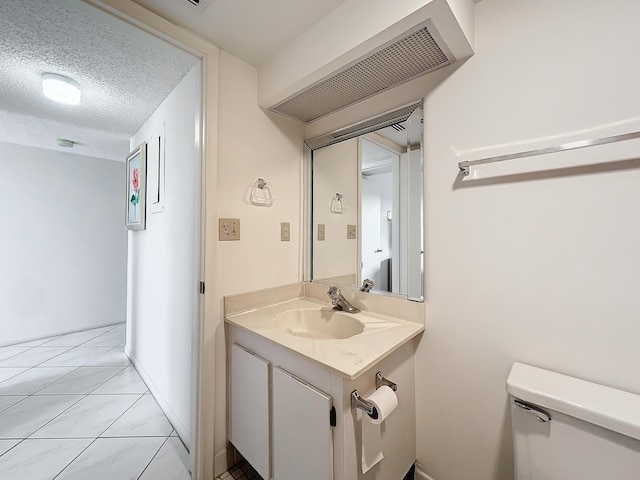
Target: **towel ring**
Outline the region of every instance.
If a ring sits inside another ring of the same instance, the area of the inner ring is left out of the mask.
[[[251,204],[258,206],[263,206],[270,207],[274,203],[274,199],[271,184],[267,182],[262,178],[258,178],[254,183],[251,190],[250,197]]]

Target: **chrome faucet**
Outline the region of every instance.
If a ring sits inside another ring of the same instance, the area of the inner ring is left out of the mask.
[[[336,310],[354,314],[360,312],[360,310],[349,303],[343,296],[341,292],[337,287],[334,286],[329,289],[327,293],[331,300],[332,301],[333,309]]]

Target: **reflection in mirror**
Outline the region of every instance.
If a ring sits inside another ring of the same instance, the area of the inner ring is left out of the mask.
[[[423,301],[423,202],[422,107],[420,103],[403,112],[402,116],[390,117],[386,113],[384,123],[368,121],[366,130],[353,128],[345,140],[335,142],[336,134],[322,137],[326,145],[318,145],[320,137],[307,142],[312,147],[311,266],[311,280],[344,285],[361,286],[366,279],[374,281],[373,291],[402,295],[411,300]]]

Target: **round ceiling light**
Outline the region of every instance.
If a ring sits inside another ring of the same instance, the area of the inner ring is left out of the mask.
[[[81,93],[79,84],[70,78],[61,75],[50,73],[44,73],[42,77],[42,82],[43,92],[46,97],[54,101],[65,104],[76,105],[80,103]]]

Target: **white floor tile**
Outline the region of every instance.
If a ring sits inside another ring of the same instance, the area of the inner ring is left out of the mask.
[[[87,363],[85,366],[129,366],[131,363],[128,357],[125,355],[122,347],[115,347],[99,357],[92,361]]]
[[[73,347],[78,346],[104,333],[91,330],[89,331],[85,331],[72,333],[65,335],[61,336],[46,343],[46,346],[68,346]]]
[[[83,397],[68,395],[57,395],[53,396],[35,396],[29,397],[7,409],[0,413],[0,438],[26,438],[49,421],[57,416],[76,402]]]
[[[37,392],[37,395],[56,394],[88,394],[104,383],[119,372],[124,367],[80,367],[72,372],[41,390]],[[37,367],[41,369],[46,367]]]
[[[0,369],[0,383],[25,371],[29,369],[29,367],[5,367]]]
[[[11,440],[5,439],[1,440],[0,441],[0,456],[2,455],[9,450],[22,441],[21,439],[13,439]]]
[[[172,437],[166,441],[140,478],[140,480],[190,480],[191,477],[189,472],[190,464],[190,460],[189,455],[182,443],[178,438]]]
[[[84,450],[91,443],[92,439],[56,439],[34,440],[27,439],[15,447],[0,458],[0,478],[7,479],[51,480],[58,474]]]
[[[147,391],[147,387],[133,366],[131,366],[124,369],[115,376],[94,391],[93,394],[143,394]]]
[[[90,395],[85,397],[70,408],[33,434],[30,438],[74,438],[97,437],[103,432],[130,407],[138,400],[139,396],[135,395]],[[64,395],[60,397],[66,398],[68,396]]]
[[[0,367],[33,367],[39,365],[48,360],[67,351],[71,347],[54,347],[38,346],[25,351],[4,360],[0,361]]]
[[[0,395],[31,395],[35,393],[54,382],[60,379],[73,371],[76,367],[36,367],[27,370],[0,383]]]
[[[32,348],[28,346],[7,346],[3,347],[0,347],[0,361],[4,360],[18,354],[23,352]]]
[[[58,338],[58,336],[54,336],[52,337],[48,337],[18,344],[15,346],[39,346],[44,344],[56,338]]]
[[[113,325],[109,325],[102,327],[96,328],[89,331],[99,332],[103,333],[112,330],[122,324],[111,324]]]
[[[125,341],[125,334],[124,330],[112,330],[86,342],[84,345],[87,346],[109,346],[113,347],[117,346],[121,344]]]
[[[6,396],[2,395],[1,397],[0,395],[0,412],[1,412],[10,407],[27,398],[26,396],[16,396],[12,395]]]
[[[164,438],[148,437],[146,438],[99,438],[55,479],[57,480],[136,480],[154,456],[164,441]]]
[[[112,425],[100,436],[103,437],[118,437],[151,436],[166,437],[170,435],[173,428],[151,394],[150,395],[144,395]]]
[[[88,347],[83,345],[78,347],[72,348],[64,353],[53,358],[43,363],[42,366],[83,366],[89,362],[109,351],[109,347],[100,347],[94,346]],[[44,347],[36,347],[40,349]],[[69,348],[67,347],[59,347],[62,348]]]

